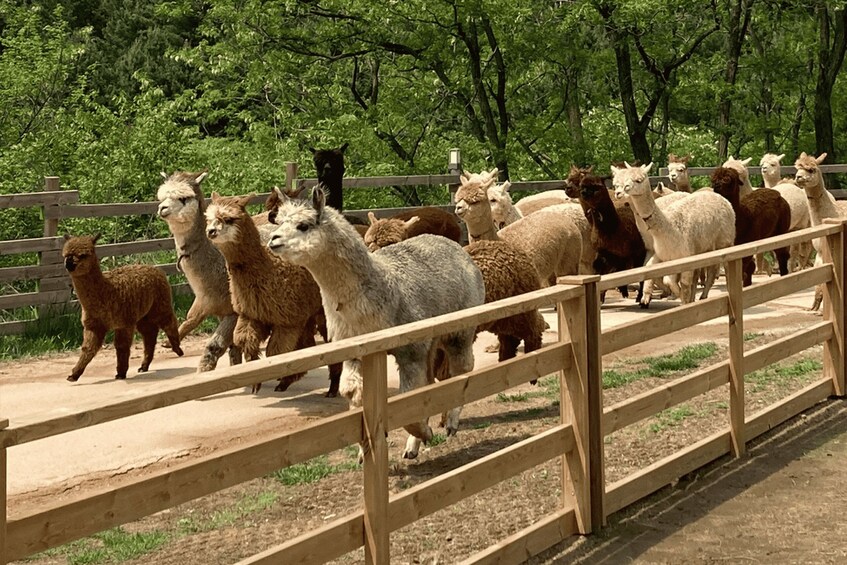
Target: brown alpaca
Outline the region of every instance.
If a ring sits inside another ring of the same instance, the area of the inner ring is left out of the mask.
[[[371,252],[387,246],[424,233],[440,235],[459,243],[461,238],[461,229],[454,215],[434,207],[422,207],[402,212],[390,218],[378,219],[372,212],[368,213],[370,224],[364,236],[365,243]]]
[[[159,329],[165,330],[174,351],[182,357],[177,321],[173,311],[170,285],[165,275],[158,269],[149,265],[129,265],[117,268],[105,273],[101,270],[95,247],[98,236],[67,237],[63,249],[64,266],[69,273],[82,310],[83,340],[80,356],[67,380],[73,382],[77,381],[101,347],[107,332],[114,329],[114,343],[117,359],[116,379],[125,379],[128,370],[130,350],[136,328],[142,336],[144,347],[144,356],[138,372],[146,372],[153,358]]]
[[[791,225],[791,210],[787,202],[776,190],[765,188],[755,190],[743,197],[740,196],[743,182],[737,171],[731,168],[719,167],[713,173],[711,179],[712,189],[729,201],[735,213],[735,245],[742,244],[787,233]],[[743,286],[752,285],[752,276],[755,270],[755,262],[752,256],[742,259]],[[788,274],[789,248],[781,248],[774,251],[778,261],[780,275]]]
[[[319,287],[307,270],[282,260],[261,243],[259,232],[245,208],[251,196],[235,197],[222,197],[213,192],[211,203],[206,211],[206,235],[226,258],[233,307],[238,316],[233,338],[234,344],[241,348],[247,361],[259,358],[261,344],[267,339],[266,355],[271,356],[314,345],[314,333],[323,316]],[[338,389],[341,364],[330,366],[330,388],[326,396],[336,396]],[[302,377],[303,373],[282,377],[275,390],[283,391]],[[255,392],[261,387],[259,383],[253,387]]]

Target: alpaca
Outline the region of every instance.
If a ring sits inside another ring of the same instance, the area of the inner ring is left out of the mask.
[[[343,200],[342,181],[345,171],[344,153],[348,146],[348,142],[335,149],[320,149],[310,148],[313,154],[313,161],[316,171],[318,183],[322,184],[327,192],[327,205],[331,206],[339,211],[343,211]]]
[[[641,217],[653,235],[654,255],[647,261],[648,265],[690,256],[731,246],[735,238],[735,215],[729,202],[721,196],[710,191],[698,191],[664,208],[657,205],[647,176],[652,167],[651,163],[641,167],[628,166],[622,177],[621,191],[628,196],[636,214]],[[694,273],[690,271],[681,274],[678,282],[671,278],[665,279],[683,303],[691,303],[694,299]],[[701,300],[706,298],[716,275],[716,269],[708,269]],[[642,307],[648,307],[652,297],[645,291],[641,301]]]
[[[735,159],[731,154],[728,159],[720,166],[723,168],[732,168],[737,172],[742,182],[740,197],[742,198],[749,194],[754,190],[749,179],[749,172],[747,166],[753,158],[748,158],[743,160]]]
[[[125,379],[128,371],[130,350],[136,328],[142,336],[144,348],[142,363],[137,372],[147,372],[153,358],[158,331],[162,329],[168,337],[173,351],[182,357],[177,321],[173,311],[170,285],[164,273],[152,265],[125,265],[105,273],[101,270],[95,247],[99,234],[93,237],[85,236],[73,237],[66,235],[62,253],[65,267],[69,274],[82,311],[83,340],[80,356],[67,380],[73,382],[77,381],[101,347],[107,332],[113,330],[117,362],[116,379]]]
[[[401,212],[390,218],[378,219],[373,212],[367,213],[371,224],[364,235],[364,241],[371,251],[381,248],[424,233],[441,235],[459,243],[461,238],[461,229],[458,222],[452,214],[435,207],[423,207]]]
[[[646,250],[644,242],[638,230],[632,209],[627,203],[617,207],[613,202],[603,180],[599,176],[585,175],[580,182],[580,203],[588,220],[592,227],[591,233],[592,243],[597,250],[598,256],[594,263],[594,271],[601,275],[643,266],[646,258]],[[640,289],[636,301],[640,302],[642,298]]]
[[[782,179],[781,174],[781,161],[785,156],[785,154],[776,155],[767,152],[760,160],[761,172],[765,188],[773,188],[780,183],[788,181],[793,182],[793,179]]]
[[[234,343],[241,348],[247,360],[257,360],[262,342],[267,338],[266,355],[271,356],[316,344],[313,335],[322,316],[320,290],[306,269],[291,264],[274,255],[261,242],[258,230],[245,210],[250,195],[242,197],[222,197],[213,192],[211,203],[206,211],[206,235],[226,259],[233,308],[238,315],[233,337]],[[340,375],[340,365],[330,366],[330,388],[326,396],[336,396]],[[281,378],[275,390],[282,392],[304,375],[296,374]],[[261,382],[254,386],[254,393],[260,389]]]
[[[787,233],[790,229],[791,211],[788,204],[776,190],[764,188],[754,191],[743,197],[739,197],[742,184],[740,176],[734,168],[716,168],[711,177],[713,191],[727,199],[735,212],[735,245],[742,244]],[[752,277],[755,270],[755,264],[752,256],[742,259],[742,276],[743,286],[752,285]],[[789,248],[781,248],[774,251],[778,261],[780,275],[788,274]]]
[[[485,290],[481,272],[460,245],[441,236],[424,234],[370,253],[351,225],[343,220],[339,212],[327,205],[322,185],[316,185],[310,202],[288,200],[282,204],[276,216],[278,227],[268,245],[273,252],[310,272],[320,287],[331,340],[342,339],[484,304]],[[443,353],[450,377],[470,371],[474,366],[473,343],[476,329],[472,327],[447,335],[390,350],[399,367],[401,393],[426,385],[433,375],[428,369],[436,356]],[[362,377],[360,360],[345,361],[340,390],[355,408],[362,405]],[[426,419],[404,427],[410,434],[402,457],[412,459],[417,457],[421,441],[429,441],[433,435]],[[443,419],[448,435],[454,435],[458,428],[461,406],[449,411]],[[360,461],[364,455],[360,445]]]
[[[231,366],[241,362],[241,352],[233,343],[233,333],[238,319],[231,302],[225,259],[205,235],[205,214],[206,204],[201,185],[208,173],[175,172],[171,175],[161,173],[164,180],[157,191],[158,207],[158,216],[165,221],[174,237],[177,255],[177,267],[185,276],[195,296],[185,320],[179,327],[180,341],[208,316],[215,316],[219,318],[218,326],[206,345],[198,367],[198,372],[210,371],[214,369],[219,358],[229,349]]]
[[[522,197],[514,206],[525,216],[554,205],[565,204],[573,202],[573,199],[568,196],[564,190],[548,190]]]
[[[675,191],[688,193],[692,192],[690,183],[690,179],[688,171],[688,163],[691,158],[690,154],[683,157],[679,157],[672,153],[668,155],[668,177],[671,183],[671,188]]]
[[[806,192],[809,208],[811,226],[820,226],[826,218],[847,218],[847,201],[836,201],[826,188],[822,174],[818,166],[823,162],[827,154],[823,153],[817,157],[802,152],[795,162],[796,173],[795,178],[796,184]],[[815,239],[812,244],[817,253],[814,266],[823,265],[823,260],[821,252],[823,243],[820,239]],[[810,310],[815,311],[820,307],[823,296],[822,286],[817,286],[813,304]]]
[[[455,194],[456,204],[456,213],[467,225],[470,242],[481,240],[508,240],[529,257],[538,272],[542,285],[547,286],[555,283],[556,277],[578,273],[583,245],[581,232],[565,210],[571,206],[567,204],[550,207],[536,212],[500,230],[496,230],[486,190],[496,181],[497,168],[489,172],[471,175],[464,172],[460,178],[462,184]]]
[[[597,255],[596,249],[593,245],[590,237],[591,227],[578,201],[574,200],[568,204],[556,205],[556,210],[565,212],[578,228],[582,239],[582,248],[578,270],[579,274],[594,274],[593,263]],[[509,191],[511,183],[507,180],[504,184],[490,186],[487,191],[492,215],[496,227],[500,229],[518,221],[525,216],[513,205]],[[590,172],[591,168],[582,170]]]

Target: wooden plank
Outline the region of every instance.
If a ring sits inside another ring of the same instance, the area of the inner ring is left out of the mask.
[[[367,221],[369,217],[369,213],[373,213],[378,218],[390,218],[400,213],[404,213],[414,209],[413,207],[400,207],[396,208],[385,208],[354,210],[344,210],[344,215],[349,215],[357,217],[363,220]],[[454,211],[455,207],[451,205],[440,205],[436,206],[427,206],[431,208],[437,208],[452,214]]]
[[[380,352],[366,356],[362,359],[363,393],[362,397],[364,445],[365,449],[363,470],[364,474],[364,531],[365,561],[369,564],[376,565],[390,562],[388,509],[389,497],[388,485],[387,406],[387,353]]]
[[[353,514],[340,518],[314,531],[307,532],[282,544],[270,548],[258,554],[239,561],[236,565],[277,565],[285,563],[298,564],[317,564],[324,563],[341,556],[362,546],[364,534],[364,522],[363,511],[359,511]]]
[[[24,293],[13,295],[0,296],[0,309],[11,309],[36,305],[64,303],[67,299],[67,291],[51,291],[49,292],[38,292]]]
[[[487,565],[507,565],[524,563],[532,557],[561,542],[576,533],[576,526],[575,513],[572,508],[559,510],[555,512],[499,542],[461,562],[462,565],[478,564]]]
[[[303,461],[359,441],[363,435],[362,410],[358,409],[322,419],[318,422],[278,436],[232,447],[191,462],[158,471],[153,474],[129,479],[118,488],[113,484],[94,494],[86,494],[19,513],[11,512],[8,523],[8,553],[12,561],[102,530],[131,521]]]
[[[637,395],[611,406],[605,410],[603,419],[604,425],[603,434],[608,435],[680,403],[729,383],[729,361],[723,361],[713,365]]]
[[[174,251],[174,242],[173,238],[156,239],[99,245],[96,247],[99,258],[130,255],[160,251],[164,250],[169,251]]]
[[[743,289],[743,301],[746,308],[748,308],[786,296],[798,291],[807,289],[818,284],[822,284],[832,279],[832,267],[828,263],[779,277],[773,277],[766,281],[758,283]]]
[[[79,201],[79,191],[72,191],[52,190],[30,193],[21,193],[0,195],[0,209],[16,208],[20,208],[49,205],[72,204]]]
[[[815,324],[745,353],[745,361],[744,366],[747,374],[777,362],[825,341],[832,335],[833,329],[831,322],[825,321]]]
[[[711,176],[717,166],[713,167],[688,167],[687,169],[689,176]],[[819,165],[819,169],[824,173],[843,173],[847,172],[847,164],[827,164],[825,165]],[[783,165],[781,168],[781,173],[783,177],[793,177],[796,173],[796,168],[792,165]],[[761,167],[757,166],[747,166],[749,176],[761,176]],[[668,171],[667,167],[663,167],[659,169],[660,174],[666,175]]]
[[[747,438],[752,439],[757,437],[824,400],[834,393],[832,379],[825,378],[812,383],[789,396],[757,412],[751,416],[747,424]]]
[[[728,428],[709,436],[611,485],[606,494],[606,511],[609,515],[658,490],[684,475],[697,469],[730,452],[731,436]]]
[[[700,300],[689,304],[685,304],[667,311],[651,315],[645,318],[611,328],[603,332],[602,353],[604,355],[620,350],[635,344],[644,342],[728,314],[729,308],[727,297],[723,295]]]
[[[743,315],[744,307],[742,289],[742,259],[736,259],[725,264],[729,310],[728,322],[729,358],[729,418],[731,437],[731,453],[738,458],[746,452],[745,428],[744,347]]]
[[[66,274],[65,265],[61,264],[37,265],[29,265],[0,268],[0,282],[5,282],[25,280],[29,280],[61,276]]]
[[[588,460],[590,465],[589,486],[591,501],[591,522],[593,531],[597,531],[605,524],[605,514],[603,510],[603,500],[605,492],[604,437],[602,430],[603,407],[602,358],[600,347],[601,341],[600,300],[597,285],[598,277],[582,277],[585,289],[585,338],[588,397],[588,422],[589,444]]]
[[[37,238],[13,240],[0,242],[0,255],[4,255],[26,253],[31,253],[62,249],[65,240],[59,236],[54,238]]]
[[[574,358],[570,342],[547,345],[538,350],[462,375],[457,376],[427,387],[425,395],[416,390],[389,398],[388,429],[392,430],[419,420],[432,414],[440,413],[455,407],[468,404],[571,366]]]
[[[844,240],[845,236],[843,219],[830,219],[826,223],[834,223],[842,228],[840,233],[826,237],[822,249],[824,263],[831,263],[833,276],[831,281],[823,286],[823,319],[832,321],[834,330],[832,336],[824,342],[823,353],[823,374],[832,380],[836,396],[845,396],[845,368],[847,361],[844,338],[845,338],[845,283],[847,279],[847,265],[845,265],[845,247]]]
[[[416,175],[396,176],[374,177],[348,177],[343,179],[342,188],[371,188],[393,186],[433,186],[459,183],[459,176],[450,174],[441,174],[439,175]],[[303,178],[296,181],[297,189],[312,188],[317,182],[317,178]]]
[[[393,532],[435,512],[481,492],[507,479],[573,450],[575,446],[573,430],[570,425],[560,425],[550,429],[410,488],[392,497],[389,508],[389,522]]]
[[[28,326],[34,323],[37,320],[26,320],[22,321],[0,322],[0,335],[10,335],[23,333]]]

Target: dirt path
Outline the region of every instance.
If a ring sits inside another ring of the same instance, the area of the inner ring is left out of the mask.
[[[845,431],[838,423],[841,407],[824,409],[819,432],[788,433],[783,440],[767,440],[748,457],[681,483],[682,491],[668,490],[612,522],[621,522],[598,535],[546,554],[545,562],[674,562],[711,562],[735,556],[727,546],[753,552],[773,546],[781,530],[799,527],[807,515],[797,509],[797,524],[767,530],[770,518],[747,517],[742,528],[731,516],[745,509],[749,512],[768,498],[774,502],[767,511],[790,517],[784,507],[796,498],[807,503],[809,513],[824,513],[807,502],[825,499],[836,478],[830,471],[847,463],[847,450],[826,449],[842,457],[802,455],[804,449],[822,448],[824,439]],[[322,397],[328,382],[325,369],[314,370],[284,393],[274,393],[272,381],[257,395],[238,390],[12,448],[9,459],[10,506],[16,509],[64,493],[100,488],[125,473],[144,474],[243,440],[259,437],[346,409],[346,401]],[[204,342],[199,338],[188,339],[184,358],[159,350],[149,373],[114,382],[114,351],[101,352],[76,385],[64,381],[77,354],[0,364],[0,415],[13,421],[36,414],[59,413],[109,399],[140,394],[163,378],[177,381],[204,378],[194,372]],[[487,545],[526,525],[559,498],[544,491],[556,482],[537,484],[533,478],[555,476],[555,462],[519,479],[517,506],[514,492],[497,498],[500,486],[459,506],[446,517],[442,512],[421,522],[417,530],[406,528],[392,535],[392,553],[399,563],[447,563]],[[344,473],[278,495],[286,499],[285,508],[270,510],[264,521],[270,526],[218,531],[215,545],[201,533],[173,544],[149,563],[181,563],[201,547],[211,563],[229,563],[306,529],[358,506],[361,500],[360,481]],[[535,433],[556,419],[557,409],[542,397],[517,407],[490,398],[464,408],[461,433],[447,444],[427,449],[415,463],[395,463],[391,490],[398,491]],[[745,332],[774,336],[821,320],[804,310],[812,300],[812,290],[745,311]],[[622,437],[609,436],[607,479],[650,456],[686,443],[699,429],[685,431],[678,440],[669,440],[645,427]],[[604,363],[673,352],[690,343],[713,342],[726,347],[726,320],[717,320],[607,356]],[[183,516],[222,506],[271,486],[258,480],[142,521],[138,528],[159,528]],[[643,311],[611,292],[601,314],[604,329],[674,307],[678,302],[654,302],[650,311]],[[445,528],[451,531],[446,549],[420,539],[419,529]],[[496,361],[496,355],[483,350],[495,340],[488,334],[481,334],[475,345],[478,368]],[[467,528],[482,512],[493,516],[484,532]],[[638,391],[637,387],[609,392],[607,404]],[[820,490],[804,494],[796,490],[797,476]],[[399,431],[392,433],[392,459],[401,444]],[[396,390],[396,369],[389,362],[389,386]],[[720,402],[714,399],[697,410],[713,412]],[[544,316],[555,330],[555,312],[547,310]],[[834,534],[830,549],[847,547]],[[338,563],[360,563],[355,553]],[[545,333],[545,344],[556,340],[556,332]],[[832,476],[833,483],[816,482],[818,476]],[[137,364],[141,352],[136,348],[130,366]],[[779,459],[771,462],[769,449],[776,449]],[[514,394],[537,391],[527,385]],[[327,501],[315,501],[318,493],[328,494]]]

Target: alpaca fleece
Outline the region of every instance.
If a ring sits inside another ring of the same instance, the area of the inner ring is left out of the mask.
[[[740,194],[743,184],[736,170],[731,168],[717,168],[710,177],[714,192],[726,198],[730,203],[735,213],[735,244],[737,245],[787,233],[790,229],[791,219],[791,211],[788,204],[776,190],[764,188],[756,190],[741,198]],[[742,259],[743,285],[748,287],[752,282],[752,276],[755,270],[755,263],[752,256]],[[789,248],[775,249],[781,275],[788,274]]]
[[[213,192],[212,201],[206,212],[207,235],[223,255],[226,260],[233,307],[238,316],[233,338],[248,360],[258,359],[262,342],[267,339],[266,355],[271,356],[314,345],[314,334],[322,314],[320,290],[308,271],[285,261],[273,254],[261,243],[258,230],[244,208],[251,197],[222,197]],[[340,376],[340,366],[330,366],[330,397],[336,393]],[[282,377],[275,390],[283,391],[302,377],[303,373]]]
[[[143,337],[144,353],[139,372],[146,372],[153,358],[158,331],[164,330],[174,351],[182,357],[176,317],[173,311],[170,285],[163,272],[151,265],[129,265],[117,268],[105,273],[101,270],[95,247],[97,237],[81,236],[77,237],[67,237],[63,249],[64,264],[70,276],[82,309],[83,341],[80,356],[67,380],[76,382],[102,345],[107,331],[114,330],[114,344],[117,360],[116,379],[125,379],[128,369],[130,350],[136,328]]]
[[[369,213],[370,225],[364,235],[364,240],[369,249],[373,251],[412,237],[426,233],[443,236],[453,241],[460,242],[461,236],[461,229],[455,216],[438,208],[432,207],[422,207],[402,212],[390,218],[379,219],[371,212]]]

